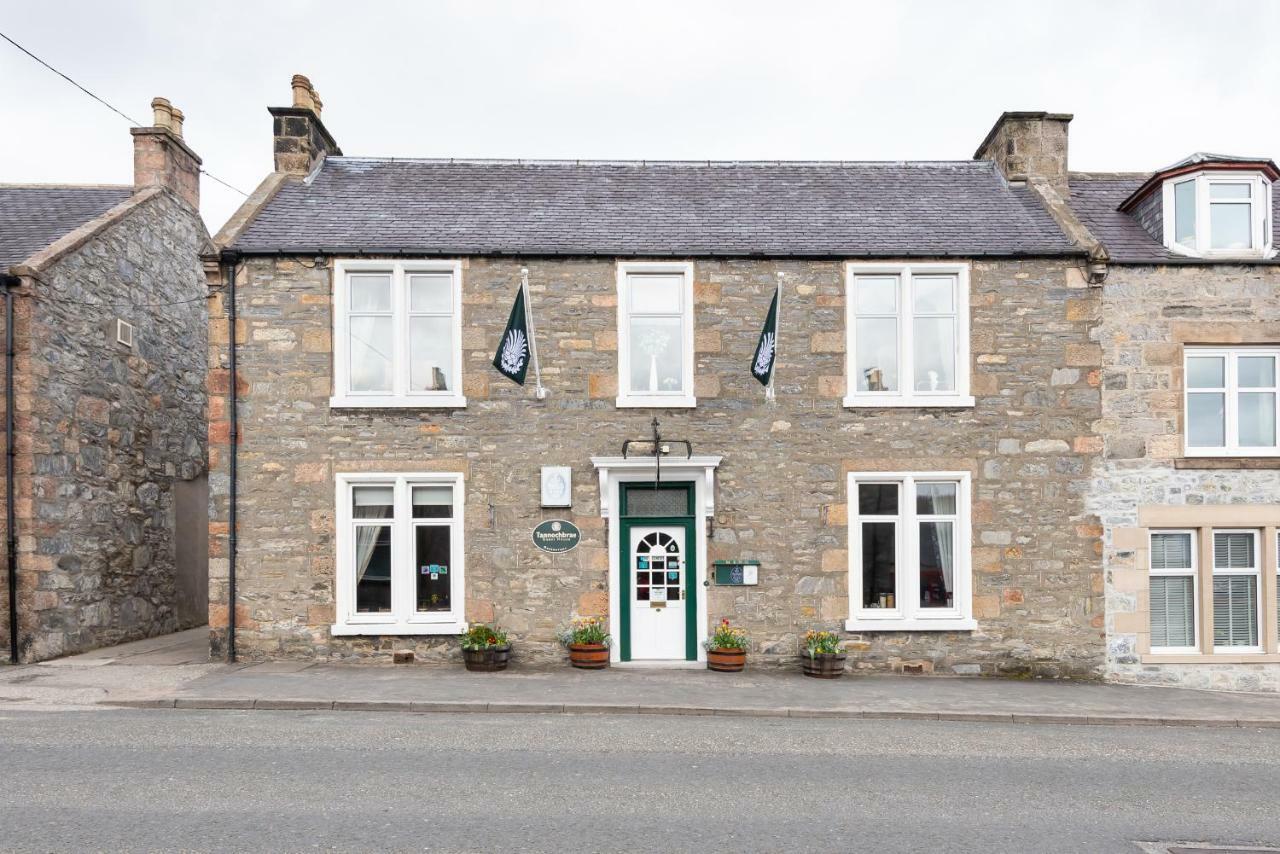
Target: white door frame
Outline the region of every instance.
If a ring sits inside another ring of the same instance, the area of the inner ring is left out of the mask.
[[[707,554],[707,519],[714,517],[715,471],[721,461],[721,456],[695,456],[688,459],[662,459],[661,476],[663,481],[692,481],[695,486],[695,533],[696,575],[688,579],[689,586],[697,585],[697,661],[705,661],[705,651],[701,643],[707,638],[708,621]],[[619,482],[653,482],[656,470],[654,458],[592,457],[591,461],[599,476],[601,516],[606,520],[608,533],[609,597],[609,625],[611,634],[621,623],[617,580],[619,576],[620,530]],[[621,648],[620,639],[615,639],[610,651],[611,662],[620,662]]]

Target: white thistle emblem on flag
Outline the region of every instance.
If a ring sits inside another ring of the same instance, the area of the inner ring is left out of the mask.
[[[524,365],[527,349],[525,335],[519,330],[511,330],[504,343],[500,358],[502,369],[506,374],[518,374]]]
[[[763,377],[768,374],[771,366],[775,345],[775,333],[766,333],[762,336],[756,361],[753,367],[753,372],[756,376]]]

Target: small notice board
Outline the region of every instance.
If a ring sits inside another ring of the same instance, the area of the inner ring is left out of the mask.
[[[715,581],[717,585],[737,586],[751,586],[758,585],[758,578],[759,562],[754,560],[744,560],[722,561],[714,561],[714,569]]]

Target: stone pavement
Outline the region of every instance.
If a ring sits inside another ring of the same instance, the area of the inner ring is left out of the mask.
[[[378,711],[433,711],[727,715],[928,719],[1042,723],[1249,726],[1280,727],[1280,696],[1072,682],[948,677],[849,676],[830,681],[805,678],[797,671],[749,669],[740,674],[719,674],[704,670],[619,667],[597,672],[560,668],[468,674],[461,666],[310,664],[296,661],[230,665],[206,662],[207,629],[197,630],[45,663],[0,669],[0,709],[92,707],[111,704],[137,707]]]

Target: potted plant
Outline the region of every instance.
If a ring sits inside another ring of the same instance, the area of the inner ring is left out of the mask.
[[[559,641],[567,647],[572,666],[585,669],[603,669],[608,667],[610,662],[609,651],[612,637],[606,632],[604,619],[599,617],[584,617],[573,619],[568,627],[562,629],[558,635]]]
[[[702,643],[707,651],[707,666],[709,670],[720,672],[738,672],[744,669],[746,659],[747,637],[745,630],[731,625],[726,617],[716,626],[711,636]]]
[[[844,672],[846,657],[842,640],[836,633],[827,631],[811,631],[807,632],[804,638],[804,648],[801,655],[802,668],[804,675],[819,678],[839,678]]]
[[[508,666],[511,647],[506,633],[482,623],[477,623],[470,626],[467,631],[460,636],[460,643],[463,654],[464,665],[468,671],[491,672],[505,670]]]

